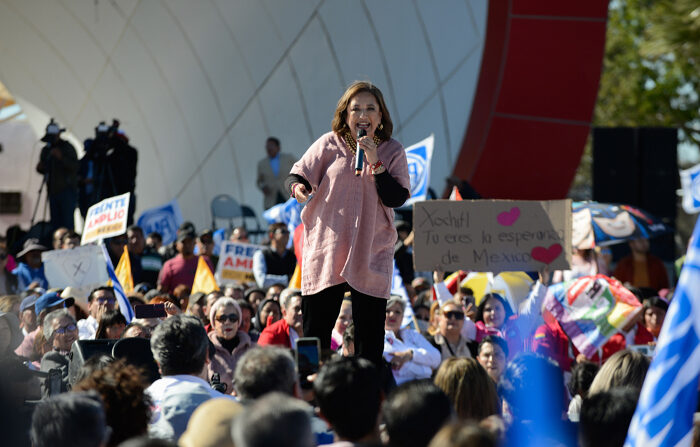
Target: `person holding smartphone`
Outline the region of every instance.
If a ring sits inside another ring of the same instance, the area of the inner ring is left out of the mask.
[[[218,373],[221,383],[226,385],[226,392],[230,394],[233,389],[233,376],[237,363],[244,353],[254,345],[248,334],[241,330],[241,309],[234,299],[227,297],[222,297],[214,303],[210,311],[210,318],[212,330],[208,335],[216,350],[208,365],[208,376],[211,380],[212,375]]]

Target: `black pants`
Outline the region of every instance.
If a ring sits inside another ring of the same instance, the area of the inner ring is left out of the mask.
[[[382,363],[382,358],[384,342],[384,331],[386,308],[386,299],[369,296],[351,288],[346,282],[323,290],[315,294],[302,297],[302,307],[304,330],[304,337],[319,337],[321,344],[321,348],[326,350],[330,349],[332,331],[339,313],[345,291],[350,290],[352,297],[352,309],[354,329],[354,346],[356,355],[371,361],[379,367]]]

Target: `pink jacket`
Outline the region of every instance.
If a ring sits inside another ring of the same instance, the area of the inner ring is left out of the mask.
[[[304,245],[302,267],[302,293],[308,296],[335,285],[346,282],[357,291],[374,297],[389,298],[391,284],[393,255],[397,234],[393,224],[394,210],[383,205],[377,193],[373,176],[367,162],[359,178],[354,175],[354,157],[342,139],[331,131],[314,142],[290,172],[299,175],[310,181],[313,196],[300,214],[304,227]],[[402,186],[410,191],[410,182],[405,151],[401,144],[391,138],[378,146],[378,155],[392,177]]]

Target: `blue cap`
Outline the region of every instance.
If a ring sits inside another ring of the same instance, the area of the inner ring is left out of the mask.
[[[32,307],[32,309],[35,305],[35,304],[38,299],[37,295],[33,294],[31,294],[22,300],[22,301],[20,305],[20,312],[22,312],[28,308]]]
[[[64,303],[69,306],[73,304],[74,300],[73,298],[61,298],[57,292],[47,292],[38,298],[35,304],[35,311],[38,316],[41,311],[45,309],[59,304]]]

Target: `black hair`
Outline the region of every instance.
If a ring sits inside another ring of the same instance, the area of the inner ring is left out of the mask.
[[[205,364],[209,346],[209,339],[203,325],[197,317],[179,314],[168,318],[157,326],[152,334],[150,343],[154,358],[158,362],[163,376],[182,374],[200,374]]]
[[[122,313],[118,310],[106,311],[99,322],[97,330],[95,335],[95,339],[103,339],[107,338],[106,330],[113,325],[118,324],[123,324],[124,326],[128,325],[126,319]]]
[[[251,315],[255,315],[255,310],[251,303],[248,301],[244,299],[237,299],[236,302],[242,310],[244,308],[249,311]]]
[[[581,397],[586,397],[591,384],[599,370],[599,366],[597,364],[590,362],[583,362],[581,363],[575,363],[571,369],[571,377],[567,385],[570,395],[574,396],[581,393]]]
[[[389,438],[389,447],[420,447],[427,446],[433,437],[451,418],[453,414],[453,408],[449,399],[442,390],[429,380],[417,380],[402,384],[391,392],[383,406],[382,411],[383,418]]]
[[[506,340],[501,337],[494,335],[486,335],[479,344],[477,352],[480,354],[482,346],[486,343],[499,346],[502,350],[507,360],[509,353],[509,349]]]
[[[109,291],[113,294],[112,295],[116,297],[116,295],[114,291],[114,288],[110,286],[101,286],[96,288],[91,291],[88,297],[88,302],[91,303],[94,298],[94,294],[99,291],[106,290],[104,291]]]
[[[583,447],[590,447],[622,446],[625,441],[630,423],[637,404],[638,394],[637,390],[626,388],[611,388],[610,390],[594,394],[584,399],[581,407],[579,429],[579,445]]]
[[[668,304],[665,300],[658,296],[655,296],[644,299],[644,308],[656,307],[662,309],[666,312],[668,312]]]
[[[63,393],[42,401],[37,406],[33,413],[30,434],[32,445],[39,447],[48,446],[63,447],[92,447],[100,445],[105,439],[107,432],[105,412],[100,397],[95,393]]]
[[[156,239],[162,242],[162,235],[158,232],[152,232],[147,235],[147,238]]]
[[[508,321],[509,318],[513,315],[513,311],[510,305],[507,300],[500,295],[495,293],[491,293],[484,295],[481,301],[477,308],[476,321],[483,321],[483,317],[484,309],[488,299],[493,298],[499,301],[503,305],[505,312],[505,317],[504,321]]]
[[[266,142],[271,142],[275,143],[279,148],[280,146],[280,141],[278,138],[271,136],[267,138]]]
[[[61,240],[61,244],[63,244],[66,240],[76,238],[80,239],[80,235],[76,232],[71,230],[62,235]]]
[[[131,231],[132,232],[139,232],[143,237],[144,233],[143,230],[140,226],[136,225],[132,225],[127,228],[127,232]]]
[[[362,358],[341,357],[332,360],[324,365],[314,383],[314,391],[321,413],[339,437],[352,442],[356,441],[368,435],[375,429],[382,399],[382,391],[379,374],[375,366],[367,360]]]

